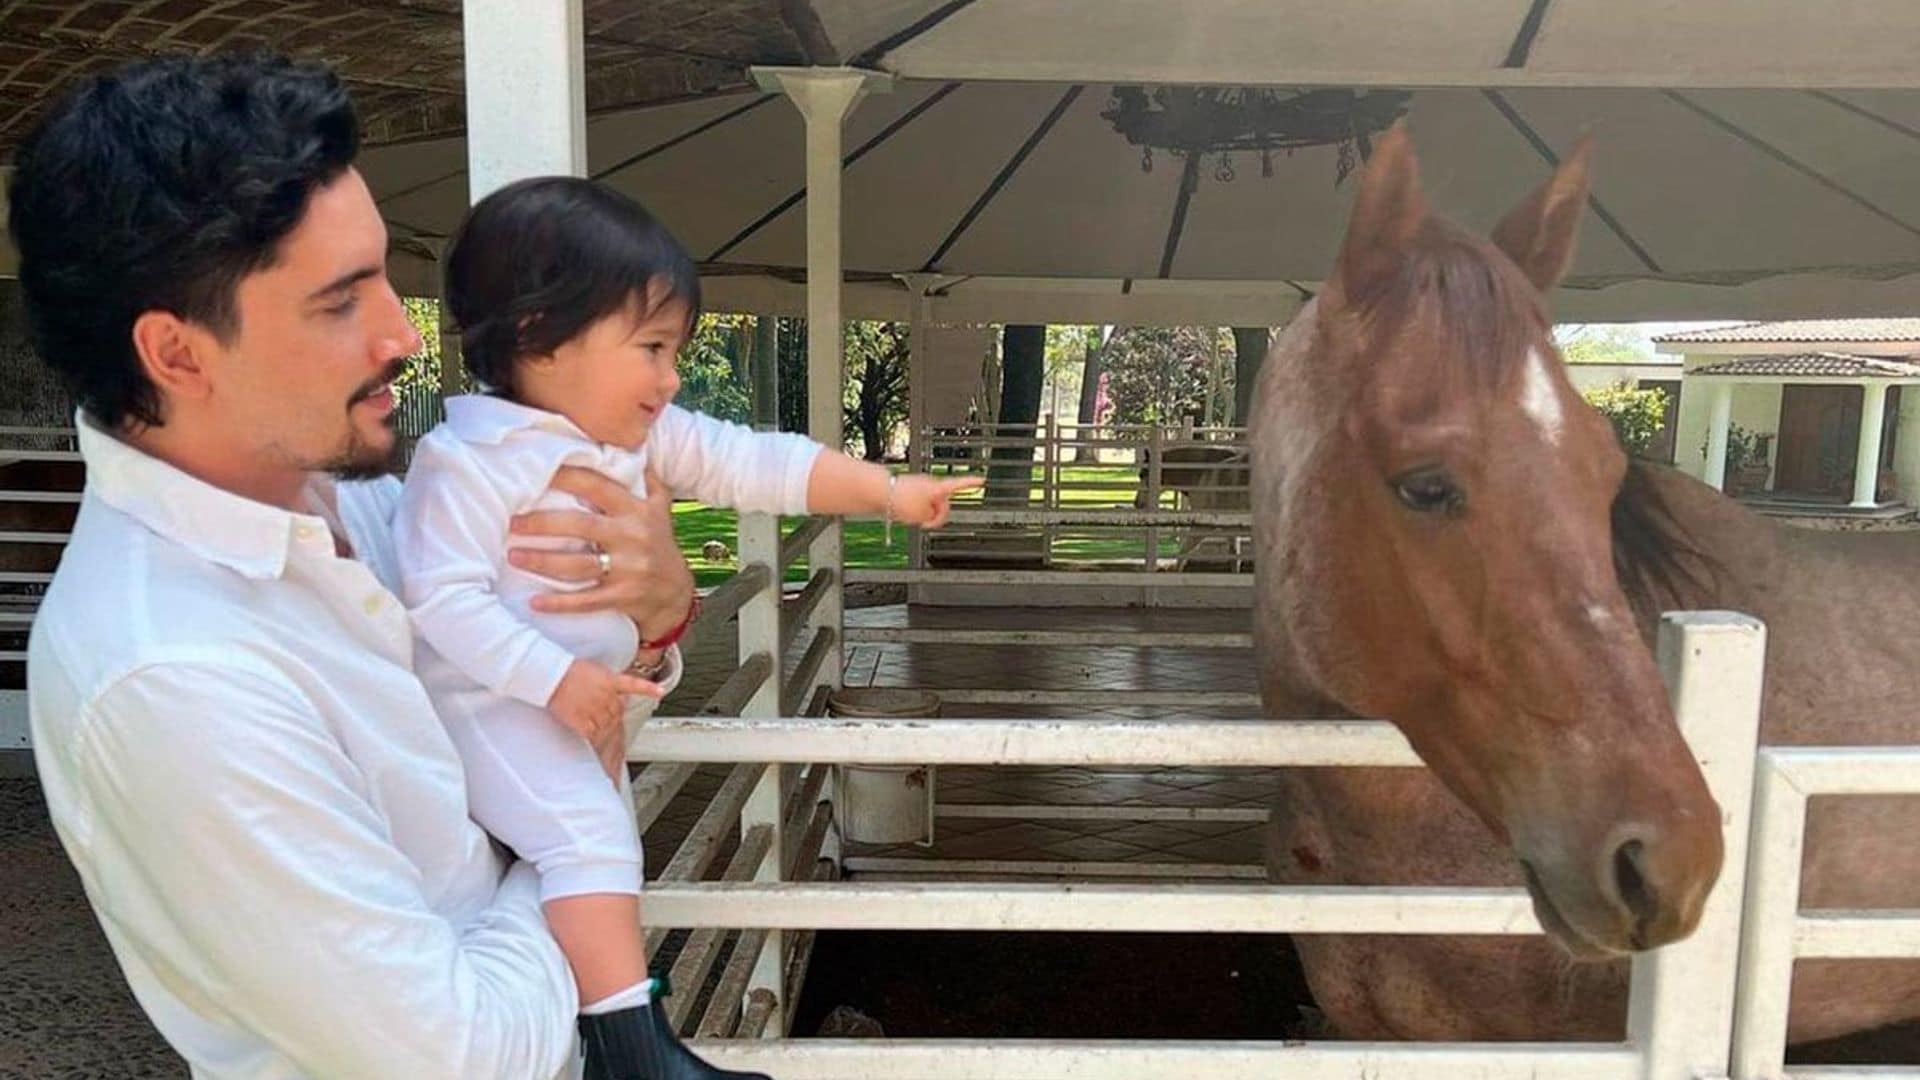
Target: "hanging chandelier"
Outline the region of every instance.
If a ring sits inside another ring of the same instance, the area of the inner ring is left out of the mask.
[[[1336,187],[1371,150],[1371,140],[1405,113],[1411,93],[1393,90],[1355,91],[1346,89],[1296,90],[1248,87],[1115,86],[1107,108],[1101,114],[1129,143],[1142,147],[1142,171],[1151,172],[1155,150],[1168,151],[1195,166],[1204,156],[1217,155],[1214,178],[1225,183],[1235,178],[1234,153],[1258,153],[1263,177],[1273,176],[1273,154],[1323,146],[1336,147]]]

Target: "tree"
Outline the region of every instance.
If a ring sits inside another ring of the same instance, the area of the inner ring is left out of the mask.
[[[409,364],[395,384],[396,394],[424,391],[437,392],[441,386],[442,342],[440,332],[440,301],[432,298],[404,297],[402,303],[408,319],[422,339],[422,349],[409,358]],[[464,385],[464,372],[460,372],[460,385]]]
[[[847,380],[845,399],[845,427],[860,434],[864,460],[883,461],[895,431],[906,418],[909,359],[908,327],[899,323],[855,322],[847,324],[845,361]]]
[[[1652,361],[1650,348],[1632,327],[1616,324],[1570,324],[1555,328],[1555,337],[1563,358],[1568,364],[1632,364]]]
[[[1044,379],[1041,413],[1052,415],[1058,423],[1071,423],[1079,416],[1078,407],[1087,355],[1090,351],[1097,352],[1097,328],[1070,324],[1049,324],[1046,331]]]
[[[861,433],[863,454],[871,460],[880,460],[907,411],[908,333],[905,324],[858,322],[847,323],[843,357],[844,369],[843,423],[847,434]],[[776,340],[779,430],[809,434],[807,324],[803,318],[779,318]],[[851,441],[843,439],[844,449]]]
[[[1106,390],[1114,405],[1113,421],[1119,423],[1171,425],[1189,417],[1206,418],[1211,373],[1223,352],[1225,331],[1218,328],[1186,327],[1129,327],[1116,330],[1105,347]]]
[[[1009,324],[1002,331],[1002,374],[997,437],[1014,439],[1033,434],[1039,411],[1044,375],[1046,329],[1044,325]],[[988,457],[997,464],[989,468],[986,497],[990,501],[1008,500],[1024,504],[1030,495],[1033,450],[1026,446],[995,446]]]
[[[1271,331],[1266,327],[1235,327],[1232,331],[1235,353],[1234,376],[1234,407],[1231,424],[1244,427],[1250,421],[1253,391],[1258,371],[1270,347]]]
[[[1583,397],[1606,417],[1613,427],[1622,446],[1631,457],[1643,457],[1663,425],[1666,411],[1666,394],[1658,389],[1640,389],[1627,380],[1608,385],[1583,390]]]
[[[681,404],[719,419],[743,423],[749,420],[751,412],[750,393],[744,369],[745,336],[750,332],[748,316],[709,313],[701,316],[692,335],[677,360],[682,386],[677,399]]]
[[[1106,345],[1113,331],[1113,326],[1097,327],[1088,326],[1080,328],[1087,338],[1079,387],[1078,406],[1075,416],[1076,422],[1082,426],[1079,434],[1082,439],[1091,438],[1095,433],[1090,426],[1098,423],[1105,371],[1103,361]],[[1082,445],[1076,449],[1076,462],[1089,462],[1097,460],[1098,451],[1096,447]]]
[[[809,434],[807,370],[807,324],[805,319],[784,317],[779,318],[777,344],[778,430]]]

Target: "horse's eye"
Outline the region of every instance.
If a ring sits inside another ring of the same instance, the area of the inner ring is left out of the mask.
[[[1403,504],[1416,512],[1457,514],[1464,507],[1464,495],[1444,470],[1437,468],[1423,468],[1394,478],[1391,482],[1396,495]]]

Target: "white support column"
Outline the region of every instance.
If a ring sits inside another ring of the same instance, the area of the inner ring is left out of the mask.
[[[802,114],[806,125],[806,207],[808,304],[809,434],[817,441],[838,448],[842,429],[843,354],[842,289],[842,216],[841,193],[844,119],[867,91],[889,92],[892,78],[882,73],[846,68],[754,68],[755,79],[764,90],[786,94]]]
[[[1659,630],[1657,657],[1668,685],[1676,719],[1721,810],[1725,857],[1721,874],[1707,900],[1698,928],[1687,940],[1636,957],[1632,967],[1628,1040],[1645,1055],[1642,1075],[1649,1078],[1725,1076],[1734,1026],[1735,987],[1727,976],[1736,969],[1740,947],[1765,647],[1765,628],[1753,618],[1726,612],[1683,612],[1666,615]]]
[[[465,67],[468,163],[470,198],[474,202],[506,184],[532,175],[580,175],[586,173],[582,0],[462,0]]]
[[[754,68],[755,79],[763,89],[788,95],[806,122],[806,189],[808,361],[808,435],[835,450],[843,448],[844,332],[842,313],[842,175],[844,118],[868,91],[891,91],[891,75],[849,68]],[[822,667],[834,687],[840,687],[844,671],[843,620],[843,529],[836,520],[809,547],[809,570],[832,569],[837,579],[816,610],[813,623],[835,628],[836,640]]]
[[[1712,408],[1709,424],[1707,452],[1704,473],[1701,479],[1716,490],[1725,490],[1728,440],[1731,423],[1732,396],[1735,384],[1731,380],[1719,379],[1712,383]]]
[[[1875,381],[1864,385],[1851,506],[1857,508],[1870,508],[1876,505],[1877,484],[1887,396],[1887,383]]]

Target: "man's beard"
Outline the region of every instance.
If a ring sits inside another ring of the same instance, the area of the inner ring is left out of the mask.
[[[393,361],[380,377],[363,384],[347,401],[349,426],[346,445],[339,454],[320,465],[318,469],[344,481],[368,480],[400,473],[404,457],[404,449],[395,429],[398,415],[397,407],[380,421],[390,435],[388,445],[383,449],[364,442],[352,421],[352,410],[355,405],[371,396],[381,387],[396,384],[408,368],[411,359],[403,357]]]
[[[337,456],[321,465],[319,471],[324,471],[341,481],[362,481],[397,474],[401,471],[404,457],[404,447],[394,430],[395,414],[389,414],[382,422],[393,437],[384,450],[362,440],[357,430],[350,430],[346,447]]]

